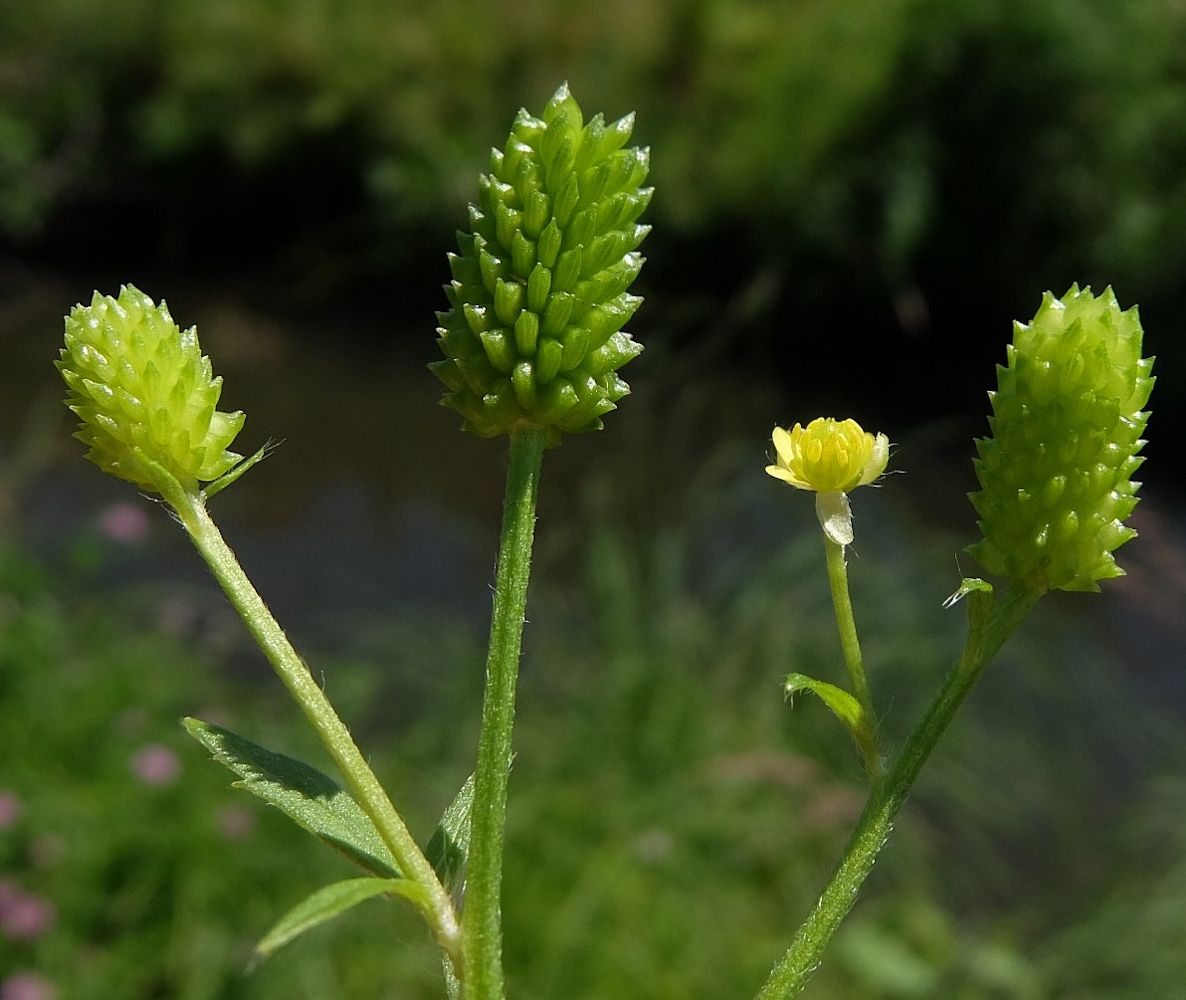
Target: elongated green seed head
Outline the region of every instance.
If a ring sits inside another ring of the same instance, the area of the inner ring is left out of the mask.
[[[68,386],[67,406],[83,421],[75,435],[90,448],[86,456],[107,472],[151,491],[162,493],[161,471],[190,492],[198,490],[198,483],[218,479],[241,461],[241,456],[227,450],[245,421],[244,413],[217,411],[222,379],[212,376],[210,360],[201,354],[195,327],[182,331],[173,320],[163,300],[159,305],[132,285],[124,285],[117,299],[95,293],[89,306],[77,305],[65,319],[65,345],[56,364]]]
[[[1142,331],[1136,306],[1122,312],[1110,287],[1099,297],[1075,285],[1059,300],[1048,292],[1030,324],[1014,323],[1014,342],[1007,350],[1007,365],[998,366],[998,390],[991,394],[990,437],[977,440],[976,471],[981,488],[969,496],[980,516],[981,540],[970,549],[989,572],[1043,589],[1099,591],[1099,580],[1124,575],[1111,553],[1137,533],[1124,523],[1136,504],[1139,484],[1131,478],[1144,459],[1139,456],[1149,414],[1143,411],[1153,386],[1152,358],[1141,359]]]
[[[470,232],[458,233],[459,253],[448,256],[453,279],[445,288],[451,309],[438,314],[438,344],[445,358],[429,366],[448,389],[441,402],[463,416],[465,428],[485,437],[531,427],[547,428],[551,444],[564,434],[601,428],[601,419],[629,389],[616,372],[643,349],[622,328],[643,301],[627,292],[645,260],[636,252],[650,228],[637,223],[653,192],[641,186],[649,169],[649,150],[626,147],[633,125],[633,114],[607,124],[599,113],[586,123],[566,84],[556,92],[538,118],[521,109],[503,149],[492,151],[490,173],[479,178],[479,202],[470,206]]]

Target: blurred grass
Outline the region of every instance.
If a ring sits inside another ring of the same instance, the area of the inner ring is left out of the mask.
[[[838,655],[810,507],[765,482],[749,446],[722,442],[698,457],[656,449],[666,424],[638,415],[631,450],[612,449],[576,493],[558,477],[545,489],[539,570],[532,597],[511,803],[506,911],[507,957],[513,994],[529,998],[736,997],[755,989],[834,863],[860,804],[858,767],[842,733],[810,698],[785,707],[778,680],[791,667],[834,677]],[[395,907],[373,902],[245,974],[251,944],[280,912],[320,884],[349,874],[346,864],[240,792],[185,739],[175,719],[190,712],[226,724],[267,745],[322,763],[277,686],[229,669],[253,654],[212,593],[187,618],[159,588],[98,586],[120,547],[80,531],[52,556],[22,552],[9,530],[0,554],[0,788],[19,797],[24,813],[0,838],[0,876],[53,902],[57,920],[38,938],[5,941],[0,974],[35,968],[58,983],[63,998],[441,996],[430,948],[414,921]],[[1125,663],[1093,610],[1118,597],[1125,581],[1091,605],[1053,601],[996,663],[925,776],[874,879],[808,995],[827,998],[1173,997],[1186,972],[1179,943],[1185,912],[1181,706],[1159,698],[1161,663]],[[465,775],[476,726],[482,635],[463,621],[395,612],[383,621],[344,610],[335,648],[305,650],[423,837]],[[911,485],[898,479],[860,499],[853,587],[866,653],[891,737],[900,740],[959,643],[959,613],[939,612],[959,539],[920,529],[902,509]],[[147,745],[175,754],[183,775],[157,786],[135,778],[132,761]],[[645,454],[665,456],[648,479],[630,472]]]

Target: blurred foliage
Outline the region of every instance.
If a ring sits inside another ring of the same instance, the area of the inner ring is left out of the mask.
[[[273,296],[354,308],[397,287],[404,305],[429,311],[440,304],[436,286],[448,274],[439,255],[475,193],[475,176],[519,105],[536,107],[566,78],[583,103],[615,115],[638,110],[637,140],[653,145],[654,235],[648,245],[649,322],[682,344],[707,341],[716,354],[779,373],[804,413],[852,411],[860,400],[876,400],[905,421],[960,410],[979,394],[1013,318],[1032,314],[1042,290],[1113,283],[1124,306],[1139,301],[1163,382],[1186,379],[1186,354],[1170,331],[1186,307],[1181,265],[1186,249],[1186,8],[1175,0],[846,0],[743,0],[576,0],[572,3],[378,0],[282,4],[267,0],[46,0],[0,5],[0,248],[88,271],[86,281],[114,283],[161,269],[273,276]],[[826,391],[814,373],[835,366],[839,339],[861,346],[868,364]],[[1180,422],[1186,395],[1166,394],[1158,420]]]
[[[386,922],[365,911],[333,928],[295,964],[273,962],[248,975],[253,944],[280,913],[307,892],[343,874],[344,866],[309,848],[304,834],[278,815],[254,807],[194,746],[177,721],[187,711],[206,711],[245,728],[267,726],[268,696],[242,708],[233,686],[220,688],[207,660],[118,600],[113,605],[62,584],[63,576],[20,555],[6,541],[0,552],[0,742],[6,748],[0,786],[20,803],[20,816],[0,833],[0,878],[52,904],[53,919],[42,932],[0,941],[0,983],[11,973],[34,970],[51,980],[62,996],[109,1000],[166,996],[190,1000],[265,996],[305,998],[375,994],[377,989],[435,982],[436,969],[413,922],[392,909]]]
[[[0,8],[0,224],[11,235],[27,234],[79,204],[154,205],[174,215],[217,192],[240,208],[247,193],[275,215],[301,221],[352,206],[402,225],[459,218],[485,145],[499,140],[516,104],[536,105],[565,77],[582,100],[613,115],[637,107],[641,138],[655,145],[656,227],[704,235],[723,225],[748,227],[757,246],[776,255],[828,252],[865,280],[906,287],[955,253],[961,269],[992,285],[1032,266],[1061,278],[1067,268],[1088,279],[1100,267],[1138,299],[1177,277],[1186,239],[1186,9],[1171,0],[1119,5],[1105,0],[865,0],[776,3],[685,0],[574,3],[356,0],[346,7],[326,0],[281,5],[269,0],[46,0]]]
[[[695,406],[637,418],[628,452],[611,452],[563,514],[546,515],[529,627],[510,815],[506,921],[510,989],[522,998],[733,997],[756,987],[836,859],[860,803],[859,768],[844,734],[811,698],[784,706],[779,681],[790,667],[833,676],[839,657],[811,509],[770,488],[748,443],[698,455]],[[258,659],[209,582],[197,589],[157,582],[99,586],[120,547],[83,531],[42,559],[20,551],[9,519],[0,549],[0,790],[18,796],[23,812],[0,836],[0,877],[53,902],[57,918],[40,937],[3,941],[0,974],[36,968],[68,995],[106,1000],[441,995],[430,945],[401,908],[369,903],[247,973],[250,946],[280,912],[318,885],[350,873],[343,862],[240,791],[184,735],[175,719],[191,711],[318,764],[322,759],[275,683],[244,665]],[[815,999],[1169,997],[1186,976],[1179,932],[1186,917],[1181,826],[1186,748],[1157,662],[1129,669],[1081,605],[1053,601],[994,665],[926,773],[871,884],[809,992]],[[467,771],[480,692],[482,630],[408,609],[378,622],[341,608],[340,648],[306,650],[418,831],[427,832]],[[884,725],[900,741],[960,642],[960,612],[940,612],[958,540],[919,531],[893,506],[907,479],[862,498],[853,595],[875,691],[890,705]],[[166,749],[182,770],[174,782],[137,779],[136,758],[146,746]],[[677,483],[679,498],[656,496],[655,483]],[[689,434],[670,442],[672,413]]]

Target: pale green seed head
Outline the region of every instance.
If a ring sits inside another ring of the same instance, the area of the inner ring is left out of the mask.
[[[117,298],[94,293],[90,306],[76,305],[65,320],[65,345],[56,364],[69,388],[66,404],[83,422],[75,435],[90,448],[86,456],[107,472],[150,491],[162,493],[162,472],[190,492],[197,492],[199,483],[218,479],[239,463],[242,456],[227,450],[246,419],[242,412],[227,413],[216,410],[223,380],[212,376],[210,360],[201,354],[195,327],[182,331],[173,321],[163,300],[159,305],[132,285],[125,285]]]
[[[1149,414],[1142,411],[1153,387],[1152,358],[1141,359],[1142,330],[1135,306],[1122,312],[1110,287],[1099,297],[1075,285],[1059,300],[1048,292],[1030,324],[1015,323],[1013,344],[1007,349],[1007,365],[998,367],[998,390],[992,394],[991,437],[978,439],[975,466],[981,489],[969,495],[980,517],[982,539],[969,549],[989,572],[1043,589],[1098,591],[1100,580],[1124,575],[1111,553],[1137,533],[1124,523],[1136,504],[1139,484],[1131,478],[1144,459],[1138,455]]]
[[[445,358],[429,366],[448,389],[441,402],[463,416],[465,428],[482,436],[495,436],[523,428],[546,428],[553,444],[564,434],[601,428],[601,420],[629,390],[616,371],[643,350],[622,328],[643,301],[627,292],[645,261],[636,251],[650,228],[637,223],[653,192],[641,186],[649,169],[649,150],[625,147],[633,128],[633,114],[607,124],[599,113],[587,123],[565,84],[555,93],[538,119],[521,109],[503,149],[492,152],[490,173],[479,178],[479,204],[470,206],[470,232],[457,234],[460,253],[448,256],[454,280],[444,288],[451,308],[439,314],[438,343]]]

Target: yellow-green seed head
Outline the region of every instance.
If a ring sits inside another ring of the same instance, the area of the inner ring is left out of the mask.
[[[982,539],[969,549],[989,572],[1043,589],[1099,591],[1099,580],[1124,575],[1111,553],[1137,533],[1123,523],[1135,507],[1140,484],[1131,478],[1143,459],[1138,455],[1149,414],[1142,411],[1153,387],[1152,358],[1141,359],[1142,330],[1135,306],[1122,312],[1110,287],[1098,297],[1074,284],[1060,300],[1048,292],[1030,324],[1016,323],[1005,366],[998,366],[998,390],[991,394],[990,437],[977,440],[976,471],[981,488],[969,496],[980,517]]]
[[[486,437],[530,427],[547,427],[552,444],[563,434],[601,428],[601,419],[629,389],[616,372],[643,349],[622,328],[643,301],[627,292],[645,260],[636,251],[650,229],[637,223],[653,192],[641,186],[648,172],[649,151],[625,146],[633,127],[632,114],[608,125],[599,113],[587,123],[565,84],[555,93],[539,118],[520,110],[504,148],[492,152],[490,173],[479,178],[479,204],[470,206],[470,232],[457,234],[460,253],[449,256],[453,280],[445,289],[451,308],[439,314],[438,343],[445,358],[429,366],[448,389],[441,403],[461,414],[466,429]]]
[[[210,360],[201,354],[196,329],[179,330],[163,301],[159,305],[132,285],[125,285],[117,298],[94,293],[90,306],[76,305],[65,320],[65,345],[56,364],[69,388],[66,404],[83,421],[75,436],[89,446],[87,456],[106,472],[151,491],[162,493],[162,471],[191,493],[197,491],[199,483],[218,479],[240,463],[241,456],[227,450],[243,425],[246,415],[216,410],[223,380],[212,376]]]

